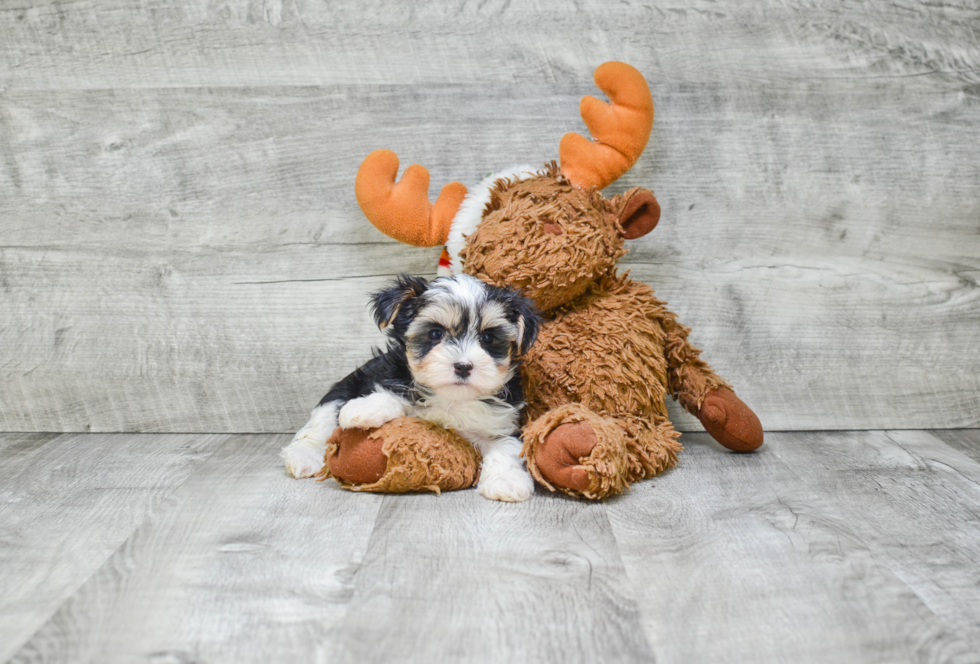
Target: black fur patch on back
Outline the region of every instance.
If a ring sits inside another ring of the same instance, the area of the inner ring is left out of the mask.
[[[403,348],[392,343],[385,352],[375,349],[372,359],[336,383],[319,402],[320,406],[333,401],[340,401],[345,403],[355,398],[363,397],[372,393],[379,387],[398,395],[410,398],[414,383]]]

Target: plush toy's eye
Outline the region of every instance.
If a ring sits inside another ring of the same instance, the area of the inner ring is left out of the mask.
[[[480,343],[484,345],[488,345],[492,343],[494,339],[493,333],[489,331],[485,331],[479,336]]]
[[[444,330],[436,328],[429,331],[428,338],[433,341],[438,341],[442,339],[444,335]]]

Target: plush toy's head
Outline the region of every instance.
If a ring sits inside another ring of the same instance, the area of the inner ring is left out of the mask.
[[[428,170],[412,164],[397,184],[398,156],[387,150],[377,150],[366,158],[357,174],[356,193],[360,206],[370,221],[387,235],[416,246],[447,245],[449,271],[469,273],[495,285],[517,287],[544,311],[566,303],[584,292],[593,281],[609,272],[623,253],[623,240],[637,238],[652,230],[660,218],[660,208],[652,192],[638,188],[608,199],[598,192],[629,169],[645,148],[653,121],[653,103],[646,82],[638,71],[625,63],[609,62],[596,69],[595,82],[611,99],[611,105],[587,95],[580,105],[581,113],[594,138],[592,142],[573,132],[563,136],[560,146],[561,167],[553,162],[541,169],[520,167],[491,175],[472,191],[456,181],[445,186],[434,206],[428,201]]]
[[[551,167],[546,174],[520,181],[504,181],[494,188],[482,220],[459,254],[464,272],[494,284],[516,288],[532,299],[543,310],[549,310],[579,296],[599,277],[608,273],[625,251],[624,238],[641,236],[655,225],[659,210],[655,198],[646,190],[634,190],[607,200],[596,189],[578,190]]]

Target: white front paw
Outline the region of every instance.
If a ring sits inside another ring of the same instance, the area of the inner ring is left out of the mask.
[[[479,494],[487,499],[508,502],[520,502],[528,499],[534,493],[534,482],[530,475],[523,467],[515,466],[508,468],[488,468],[484,466],[478,486]]]
[[[294,444],[285,448],[282,453],[287,471],[295,478],[299,479],[315,476],[322,468],[324,464],[324,453],[305,444]]]
[[[345,429],[356,428],[368,429],[378,427],[405,414],[403,403],[393,396],[385,392],[377,392],[367,396],[354,399],[348,402],[341,408],[338,420],[339,426]]]

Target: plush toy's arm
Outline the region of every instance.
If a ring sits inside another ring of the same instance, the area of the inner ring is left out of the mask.
[[[690,343],[688,336],[690,329],[678,322],[674,313],[665,310],[663,326],[666,333],[665,348],[668,365],[668,388],[676,400],[689,412],[699,418],[707,431],[722,445],[736,451],[751,451],[759,447],[763,441],[762,426],[754,412],[735,395],[728,383],[714,372],[707,363],[700,359],[701,351]]]
[[[665,349],[668,365],[668,389],[676,400],[689,412],[696,415],[709,392],[722,387],[731,389],[730,385],[713,371],[709,365],[700,358],[701,351],[687,340],[691,329],[678,322],[675,314],[665,310],[662,324],[666,334]]]

